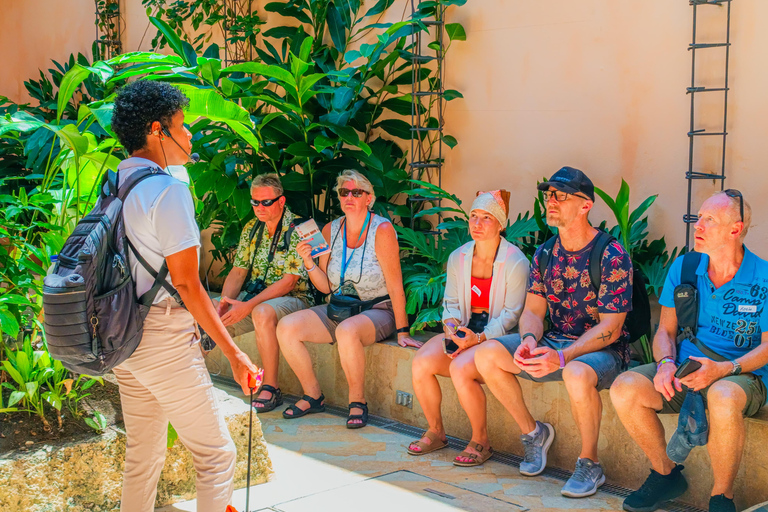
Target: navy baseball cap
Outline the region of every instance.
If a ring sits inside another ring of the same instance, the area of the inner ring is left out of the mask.
[[[569,166],[565,166],[559,170],[547,181],[539,184],[537,188],[541,191],[545,191],[552,187],[560,191],[570,194],[580,193],[594,201],[594,186],[591,180],[580,170]]]

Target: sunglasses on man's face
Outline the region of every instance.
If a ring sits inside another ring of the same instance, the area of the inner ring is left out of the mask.
[[[362,189],[353,189],[341,188],[337,190],[340,197],[346,197],[351,194],[353,197],[358,198],[362,197],[363,194],[368,192]]]
[[[740,221],[743,222],[744,220],[744,213],[743,198],[742,194],[739,190],[733,189],[728,189],[723,192],[729,197],[734,198],[739,198],[740,214]]]
[[[257,206],[262,205],[265,207],[269,207],[271,206],[279,200],[282,196],[277,196],[276,198],[270,199],[261,200],[251,199],[250,202],[254,207],[259,207]]]
[[[542,191],[543,198],[545,202],[549,201],[553,196],[557,202],[562,202],[567,201],[569,197],[576,197],[582,199],[588,200],[588,198],[579,195],[573,194],[569,194],[565,192],[554,190],[556,191]]]

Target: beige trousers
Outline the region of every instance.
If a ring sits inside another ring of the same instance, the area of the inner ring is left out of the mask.
[[[183,445],[191,452],[196,473],[197,511],[224,512],[232,497],[236,450],[213,392],[213,386],[199,346],[194,319],[186,309],[154,306],[145,321],[142,341],[134,353],[114,370],[119,386],[127,437],[121,512],[152,512],[154,508],[158,481],[165,461],[168,421],[174,426]]]

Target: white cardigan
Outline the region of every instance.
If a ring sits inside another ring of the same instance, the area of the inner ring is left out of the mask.
[[[487,339],[495,338],[506,334],[516,327],[524,307],[529,273],[529,262],[520,249],[502,238],[496,258],[493,265],[493,274],[490,289],[489,320],[484,330]],[[447,278],[443,304],[443,320],[454,318],[459,319],[462,326],[466,326],[471,316],[471,270],[475,241],[470,241],[452,252],[447,262]]]

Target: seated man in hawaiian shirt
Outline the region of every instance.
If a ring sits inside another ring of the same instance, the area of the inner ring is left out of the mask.
[[[256,342],[264,370],[263,382],[253,403],[257,412],[267,412],[284,403],[278,384],[279,347],[276,335],[276,328],[279,318],[314,305],[306,271],[296,251],[300,238],[296,230],[291,227],[296,217],[287,207],[281,183],[277,174],[264,174],[256,177],[251,186],[251,201],[256,218],[245,225],[241,236],[232,270],[226,278],[217,308],[224,325],[228,327],[233,337],[255,329]]]

